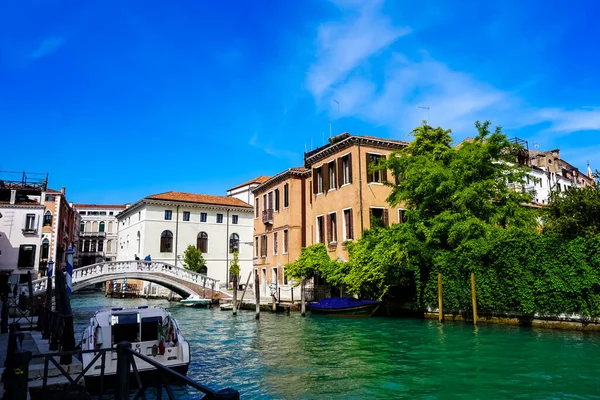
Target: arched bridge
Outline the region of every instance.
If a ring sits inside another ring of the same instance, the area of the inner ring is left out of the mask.
[[[185,298],[191,295],[199,295],[207,298],[218,297],[223,294],[218,291],[218,280],[209,277],[186,269],[162,262],[133,261],[104,262],[95,264],[73,270],[72,281],[72,292],[97,283],[114,280],[129,279],[137,279],[160,284]],[[47,276],[33,281],[33,295],[37,296],[46,292],[47,286]]]

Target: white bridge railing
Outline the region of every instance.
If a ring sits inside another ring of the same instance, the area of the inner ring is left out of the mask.
[[[123,278],[127,278],[128,273],[136,274],[136,279],[141,274],[157,275],[156,274],[166,275],[201,287],[205,286],[218,288],[218,280],[209,277],[186,269],[162,262],[131,260],[133,261],[125,261],[105,262],[91,265],[79,268],[73,270],[72,279],[73,286],[77,284],[103,276],[113,276],[116,274],[123,274]],[[33,287],[34,295],[45,292],[47,288],[47,276],[33,281]],[[26,283],[22,288],[26,290]]]

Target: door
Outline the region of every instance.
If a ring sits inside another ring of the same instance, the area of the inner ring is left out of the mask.
[[[261,296],[267,296],[267,276],[266,269],[263,268],[262,270],[261,279]]]

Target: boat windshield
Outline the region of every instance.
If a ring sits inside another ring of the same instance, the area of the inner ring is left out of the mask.
[[[135,342],[139,342],[140,337],[139,320],[139,313],[130,313],[126,314],[112,315],[112,343],[115,344],[124,341]]]
[[[151,317],[141,318],[141,341],[154,341],[159,339],[159,328],[162,324],[162,317],[158,316]]]

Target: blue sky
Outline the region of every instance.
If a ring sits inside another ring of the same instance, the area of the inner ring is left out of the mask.
[[[3,0],[0,5],[0,170],[49,172],[51,188],[67,187],[68,200],[80,203],[131,203],[146,195],[172,190],[225,195],[226,189],[258,175],[271,175],[289,167],[301,165],[305,148],[317,147],[329,134],[330,121],[334,134],[344,132],[410,140],[406,134],[423,120],[453,130],[456,142],[474,134],[473,121],[487,119],[503,127],[508,137],[518,136],[543,149],[559,147],[563,158],[585,171],[587,159],[600,170],[600,50],[600,24],[595,23],[600,6],[592,1],[425,2],[421,1],[315,1],[215,2],[188,0],[169,2],[146,0],[88,2],[53,0]]]

